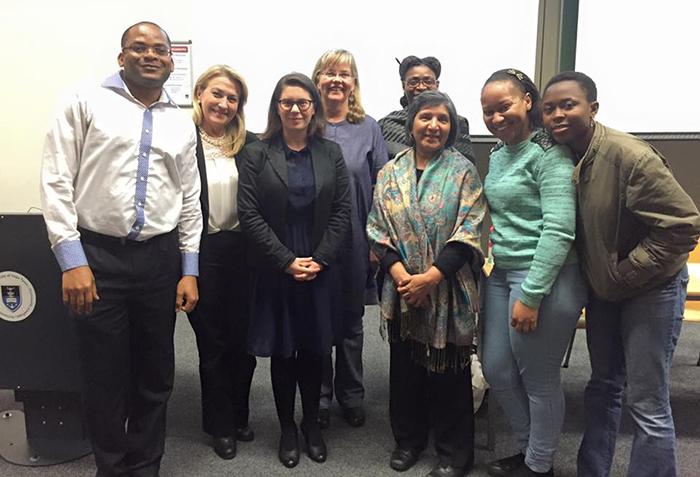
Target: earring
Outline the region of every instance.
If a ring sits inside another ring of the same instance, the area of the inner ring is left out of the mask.
[[[349,96],[349,100],[348,100],[351,104],[355,103],[356,99],[355,98],[354,91],[352,91]]]
[[[590,126],[593,127],[594,127],[595,123],[595,121],[593,117],[591,117],[590,120]]]

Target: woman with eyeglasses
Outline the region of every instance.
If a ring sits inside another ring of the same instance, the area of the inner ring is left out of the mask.
[[[378,171],[387,163],[388,151],[377,122],[365,114],[360,97],[360,85],[356,63],[352,54],[345,50],[330,50],[322,55],[315,65],[312,76],[320,93],[326,120],[326,138],[338,143],[341,147],[350,179],[352,210],[350,229],[345,241],[339,264],[343,281],[343,294],[341,328],[335,340],[335,379],[332,359],[330,354],[325,363],[318,425],[325,429],[330,423],[329,408],[334,394],[343,411],[343,417],[352,428],[362,426],[365,421],[363,406],[364,393],[362,356],[363,342],[363,317],[366,297],[372,303],[376,303],[376,284],[373,271],[377,266],[370,266],[370,253],[365,231],[367,216],[372,204],[372,192]]]
[[[408,56],[400,62],[399,71],[403,92],[400,103],[403,109],[391,113],[379,121],[380,127],[387,144],[391,159],[400,152],[411,146],[405,135],[405,126],[407,118],[407,110],[414,99],[424,91],[429,90],[437,90],[439,86],[439,79],[441,72],[441,63],[436,57],[419,58],[415,56]],[[476,162],[469,134],[469,124],[465,117],[458,116],[460,134],[456,139],[454,146],[460,153],[471,161]]]
[[[340,316],[340,275],[336,262],[349,227],[351,211],[349,178],[340,145],[324,139],[325,116],[318,90],[308,77],[299,73],[291,73],[279,79],[270,101],[267,126],[262,141],[250,145],[243,152],[244,167],[239,180],[238,208],[241,224],[250,244],[249,256],[254,270],[251,277],[252,295],[251,323],[248,338],[248,351],[255,356],[271,357],[272,385],[281,432],[278,456],[283,465],[292,468],[300,462],[297,428],[294,418],[296,387],[300,389],[303,413],[301,428],[309,457],[318,463],[326,461],[327,449],[318,424],[318,412],[324,360],[330,355],[334,333],[334,319]]]
[[[197,339],[202,400],[203,430],[213,437],[213,450],[223,459],[235,458],[237,448],[236,441],[251,441],[255,436],[248,424],[250,391],[256,360],[246,352],[246,337],[249,318],[248,307],[249,302],[246,242],[240,227],[237,205],[238,176],[242,166],[240,153],[245,145],[258,140],[254,134],[246,131],[244,109],[249,91],[243,77],[229,66],[215,65],[206,70],[195,83],[193,103],[193,118],[197,128],[197,144],[196,153],[201,181],[201,204],[204,226],[200,248],[200,274],[198,281],[200,299],[195,309],[188,316]]]

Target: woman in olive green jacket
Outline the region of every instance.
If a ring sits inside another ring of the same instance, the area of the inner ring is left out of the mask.
[[[688,279],[685,263],[700,234],[700,218],[697,207],[674,178],[664,157],[650,145],[634,136],[611,129],[595,121],[598,108],[596,85],[588,76],[577,72],[564,72],[553,77],[544,89],[544,122],[557,141],[569,145],[579,160],[572,179],[577,186],[578,204],[577,245],[583,272],[591,287],[586,317],[588,346],[593,374],[585,390],[586,428],[578,456],[578,476],[609,476],[621,414],[622,392],[627,387],[627,403],[635,424],[635,432],[628,474],[637,477],[657,477],[676,476],[675,433],[669,398],[669,377],[670,365],[680,331]]]

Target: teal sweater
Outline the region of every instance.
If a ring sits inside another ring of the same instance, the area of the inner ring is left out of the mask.
[[[491,235],[495,265],[504,269],[530,269],[522,287],[521,303],[537,309],[543,297],[549,293],[562,265],[577,262],[576,252],[572,246],[575,235],[576,207],[576,191],[571,179],[574,168],[573,156],[568,147],[558,144],[543,131],[536,131],[526,140],[514,146],[503,145],[491,154],[488,173],[485,179],[484,188],[494,229]]]

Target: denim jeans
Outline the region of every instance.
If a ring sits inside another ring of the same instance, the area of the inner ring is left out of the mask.
[[[521,294],[521,285],[527,276],[529,269],[509,270],[494,268],[487,282],[484,319],[483,348],[483,371],[492,393],[506,413],[521,450],[526,456],[525,462],[530,469],[537,472],[548,472],[552,466],[553,457],[558,445],[564,418],[565,404],[560,378],[562,360],[588,294],[588,288],[580,273],[578,265],[569,265],[562,268],[550,292],[540,304],[536,330],[529,333],[518,332],[510,323],[513,306]]]
[[[592,374],[585,391],[586,427],[578,456],[578,475],[582,477],[609,476],[622,412],[622,395],[626,385],[627,403],[635,425],[628,475],[636,477],[672,477],[677,475],[675,444],[675,430],[670,404],[670,366],[680,332],[686,296],[688,273],[686,267],[668,284],[626,300],[615,303],[604,301],[591,294],[586,311],[587,342],[590,355]]]

